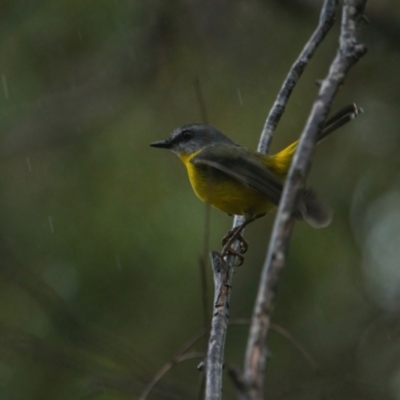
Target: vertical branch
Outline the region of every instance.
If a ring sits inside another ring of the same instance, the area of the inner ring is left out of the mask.
[[[216,250],[211,253],[211,259],[214,272],[215,295],[214,296],[214,310],[209,341],[206,364],[206,400],[217,400],[221,399],[222,387],[222,374],[224,358],[224,350],[226,334],[229,318],[229,303],[233,270],[225,261],[221,259],[220,255]]]
[[[201,281],[202,304],[203,312],[203,325],[206,332],[208,331],[209,325],[208,291],[207,268],[207,257],[209,250],[210,224],[211,213],[210,212],[210,205],[205,202],[204,230],[203,243],[203,248],[202,253],[199,257],[199,269]],[[208,123],[207,111],[203,94],[200,83],[200,79],[196,77],[193,82],[196,96],[203,124],[204,123]],[[206,341],[208,341],[208,334],[206,334]]]
[[[199,106],[202,122],[207,124],[208,122],[208,118],[207,111],[203,94],[200,83],[200,78],[196,77],[193,82],[195,89],[196,98]]]
[[[248,392],[247,398],[253,400],[261,400],[263,396],[263,382],[266,359],[266,351],[265,340],[271,324],[272,302],[275,296],[279,275],[285,264],[289,242],[294,222],[292,215],[295,208],[298,191],[302,187],[307,176],[311,165],[311,158],[314,150],[317,134],[323,125],[333,100],[348,71],[366,52],[366,47],[356,42],[356,22],[362,14],[366,0],[346,0],[343,7],[341,28],[338,51],[330,67],[328,75],[323,81],[307,122],[300,139],[284,188],[262,273],[251,325],[244,366],[244,378]]]

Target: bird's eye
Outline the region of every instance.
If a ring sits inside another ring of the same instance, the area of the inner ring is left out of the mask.
[[[190,131],[184,131],[182,134],[183,139],[188,140],[192,138],[192,132]]]

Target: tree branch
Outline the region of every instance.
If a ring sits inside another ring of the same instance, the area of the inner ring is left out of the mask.
[[[217,400],[221,398],[222,382],[223,353],[229,316],[229,301],[235,260],[233,256],[227,257],[225,265],[221,265],[222,261],[216,252],[211,252],[211,258],[215,284],[214,309],[206,362],[206,400]],[[266,120],[258,147],[258,151],[266,153],[271,142],[273,133],[285,109],[286,104],[296,84],[313,54],[332,26],[334,22],[335,11],[337,6],[337,0],[325,0],[322,8],[318,25],[290,70],[283,84],[275,102]],[[236,216],[233,223],[233,228],[244,222],[243,217]],[[233,246],[234,250],[238,249],[239,244],[236,242]]]
[[[262,273],[249,335],[244,368],[244,379],[248,390],[247,398],[253,400],[261,400],[263,396],[263,382],[267,350],[266,352],[265,340],[271,324],[272,304],[276,291],[276,287],[280,273],[285,264],[289,242],[294,223],[292,215],[295,208],[298,191],[303,185],[310,168],[317,135],[323,125],[333,100],[348,71],[366,52],[366,48],[356,41],[356,22],[362,14],[366,0],[346,0],[343,7],[341,28],[338,51],[330,67],[328,75],[322,82],[319,92],[305,127],[301,135],[284,188]]]
[[[211,252],[211,259],[215,283],[214,302],[214,309],[206,362],[206,400],[217,400],[221,399],[222,381],[222,371],[226,333],[229,317],[229,301],[235,260],[234,256],[226,257],[224,266],[217,252]],[[268,151],[274,131],[284,111],[293,89],[315,51],[334,23],[337,0],[325,0],[322,8],[318,25],[290,70],[280,90],[276,100],[265,122],[258,147],[258,151],[265,153]],[[245,220],[240,216],[234,216],[233,229]],[[232,247],[237,250],[240,245],[236,242]]]
[[[229,257],[231,264],[221,259],[219,252],[213,251],[211,254],[211,260],[213,268],[214,276],[215,293],[214,298],[214,309],[205,367],[206,369],[206,400],[218,400],[221,398],[222,386],[222,374],[224,355],[224,349],[227,329],[229,318],[229,304],[232,279],[234,268],[234,257]]]

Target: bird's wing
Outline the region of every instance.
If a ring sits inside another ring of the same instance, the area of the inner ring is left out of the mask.
[[[210,146],[204,149],[194,156],[191,161],[194,165],[201,166],[205,166],[222,172],[246,186],[254,188],[276,205],[279,204],[283,186],[282,182],[265,166],[261,162],[260,158],[252,150],[238,146],[221,144]]]

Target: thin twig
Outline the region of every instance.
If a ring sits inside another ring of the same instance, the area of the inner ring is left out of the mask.
[[[244,379],[248,389],[247,398],[253,400],[261,400],[263,396],[263,382],[267,350],[266,352],[265,340],[271,324],[272,302],[275,296],[277,282],[281,271],[285,264],[289,241],[294,223],[292,216],[295,206],[298,192],[303,185],[309,171],[317,134],[323,125],[337,91],[349,70],[360,58],[366,52],[366,48],[356,42],[356,21],[362,14],[366,0],[345,0],[343,8],[341,29],[339,43],[339,48],[329,70],[328,76],[323,80],[320,90],[300,139],[283,191],[260,281],[259,289],[252,319],[244,366]]]
[[[206,124],[208,123],[208,119],[207,110],[201,86],[199,77],[196,77],[193,82],[194,84],[196,96],[197,101],[199,106],[202,122]]]
[[[318,363],[311,354],[300,341],[293,336],[288,330],[277,324],[271,323],[270,328],[272,330],[279,334],[290,342],[303,356],[313,369],[317,370],[319,367]],[[247,319],[237,319],[230,322],[230,325],[250,325],[251,320]]]
[[[273,330],[278,333],[289,341],[303,356],[314,370],[318,370],[319,366],[317,362],[310,353],[303,345],[300,341],[295,338],[291,333],[282,327],[278,325],[271,323],[270,328],[272,330]]]
[[[196,351],[190,353],[186,353],[180,356],[177,361],[176,364],[189,360],[196,359],[204,359],[205,355],[205,353],[203,352],[194,352]]]
[[[220,267],[221,259],[215,254],[211,256],[212,266],[214,272],[215,292],[214,298],[219,301],[215,301],[210,338],[208,348],[206,364],[206,400],[221,399],[222,381],[223,349],[224,349],[228,316],[230,291],[234,269],[235,257],[231,256],[227,257],[226,262],[226,270]],[[258,148],[259,152],[267,152],[272,138],[272,134],[276,127],[285,108],[285,106],[295,85],[303,72],[306,65],[325,36],[333,24],[334,20],[334,15],[337,4],[337,0],[325,0],[321,13],[318,26],[303,49],[300,55],[292,67],[281,89],[270,113],[265,123]],[[233,228],[243,223],[244,219],[240,216],[235,216],[233,224]],[[239,246],[238,241],[231,246],[236,250]],[[230,288],[227,290],[222,290],[223,287]]]
[[[309,61],[324,38],[333,25],[335,20],[335,13],[338,1],[336,0],[325,0],[320,15],[319,24],[304,47],[302,51],[292,66],[282,86],[265,122],[261,135],[258,147],[258,151],[262,153],[268,153],[272,140],[274,131],[282,116],[289,98],[293,90]]]
[[[198,358],[198,353],[193,353],[185,354],[188,349],[190,348],[204,336],[205,332],[204,330],[201,330],[184,343],[174,356],[167,363],[163,365],[160,369],[154,376],[150,383],[145,387],[140,396],[138,400],[145,400],[158,381],[175,365],[180,362],[192,358]],[[188,354],[195,354],[195,356],[191,356]]]
[[[199,257],[199,266],[201,285],[203,316],[203,325],[206,332],[209,330],[209,322],[208,289],[207,268],[207,264],[209,249],[210,225],[210,205],[206,202],[205,205],[204,229],[202,254]],[[202,122],[206,124],[208,123],[207,110],[199,77],[196,77],[193,82],[197,101],[200,112]],[[208,334],[206,340],[208,343]]]

